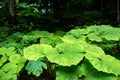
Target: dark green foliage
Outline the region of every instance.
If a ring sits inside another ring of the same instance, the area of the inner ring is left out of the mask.
[[[23,30],[26,26],[26,29],[38,29],[40,28],[46,30],[53,31],[56,29],[60,29],[62,25],[62,29],[70,30],[70,29],[75,27],[77,25],[85,25],[102,24],[108,24],[115,25],[115,26],[119,24],[120,23],[115,21],[117,21],[117,14],[118,16],[116,4],[117,2],[113,0],[101,0],[97,1],[93,0],[65,0],[67,1],[61,0],[56,0],[58,1],[50,0],[27,0],[29,1],[25,0],[16,0],[15,5],[15,19],[16,25],[21,26],[19,28],[19,29],[23,28]],[[10,17],[10,6],[8,6],[9,2],[9,0],[3,0],[1,1],[0,2],[0,7],[1,5],[0,12],[1,12],[0,15],[1,20],[0,21],[0,25],[3,26],[4,24],[8,24],[12,19]],[[20,25],[24,25],[24,27],[22,26]],[[18,28],[17,26],[15,27]]]
[[[36,60],[32,60],[27,63],[29,64],[27,64],[25,69],[27,70],[29,75],[32,73],[32,74],[36,76],[40,76],[41,74],[42,72],[43,74],[43,68],[46,69],[47,69],[47,65],[43,62],[41,61],[43,60],[40,59]]]

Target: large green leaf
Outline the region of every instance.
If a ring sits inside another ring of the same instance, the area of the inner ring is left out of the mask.
[[[3,65],[5,66],[2,66],[2,70],[5,72],[13,74],[16,74],[17,73],[23,68],[26,61],[26,59],[22,56],[21,56],[18,54],[14,54],[13,56],[12,54],[9,58],[9,63]]]
[[[0,66],[2,66],[4,62],[5,63],[8,59],[8,57],[16,53],[15,52],[14,50],[16,49],[13,47],[11,47],[7,48],[3,47],[1,48],[0,49]]]
[[[68,35],[72,35],[76,37],[81,37],[81,35],[84,35],[89,33],[90,32],[86,29],[74,29],[70,31],[66,34]]]
[[[53,47],[57,45],[58,43],[62,43],[63,42],[61,38],[62,37],[58,37],[55,36],[51,37],[41,38],[40,41],[41,44],[48,44],[53,46]]]
[[[85,79],[86,80],[117,80],[117,77],[112,74],[109,74],[101,72],[95,71],[94,70],[92,71],[88,74],[87,75]]]
[[[65,36],[62,37],[64,38],[62,38],[64,42],[68,42],[75,43],[75,42],[80,43],[86,43],[86,39],[85,41],[86,37],[85,35],[89,32],[85,29],[74,29],[76,30],[72,30],[68,32]]]
[[[9,57],[9,61],[16,64],[24,64],[26,60],[24,57],[18,54],[13,54],[15,55],[12,55]]]
[[[66,35],[61,39],[65,42],[70,43],[86,43],[85,38],[86,40],[86,36],[82,36],[78,38],[73,37],[75,36],[70,35]]]
[[[31,35],[39,37],[46,37],[54,35],[53,34],[46,31],[42,31],[36,30],[37,31],[32,31],[29,33],[27,34],[30,35]]]
[[[115,74],[116,76],[120,74],[120,69],[119,71],[120,67],[120,61],[109,55],[101,54],[99,54],[90,52],[86,54],[86,57],[94,67],[95,68],[99,71],[102,71],[103,72]]]
[[[113,28],[109,25],[94,25],[87,27],[87,30],[90,32],[94,32],[99,35],[102,31],[106,31],[110,29],[111,29]],[[97,33],[97,31],[98,31],[98,32]]]
[[[100,55],[104,55],[105,54],[102,48],[95,45],[89,44],[84,44],[83,47],[84,45],[84,49],[86,53],[96,53],[97,56],[97,54]]]
[[[97,71],[86,59],[83,64],[81,66],[79,65],[75,66],[65,67],[62,66],[58,67],[58,69],[56,73],[56,80],[117,80],[117,77],[116,76],[112,74],[108,74],[100,71]]]
[[[9,55],[15,54],[15,49],[16,48],[12,47],[7,48],[3,47],[1,48],[0,49],[0,54],[4,55],[5,54],[7,56],[11,56]]]
[[[15,75],[8,73],[3,72],[5,71],[0,70],[0,80],[17,80],[17,75]]]
[[[43,71],[43,67],[45,69],[47,69],[47,65],[40,59],[36,60],[33,60],[29,61],[25,69],[29,72],[27,73],[30,74],[32,73],[33,75],[40,76],[40,75]]]
[[[57,71],[56,74],[56,80],[80,80],[78,78],[77,67],[75,66],[68,67],[64,67],[60,66]]]
[[[40,58],[44,57],[44,51],[46,50],[47,52],[47,49],[53,48],[49,45],[43,44],[35,44],[30,46],[29,46],[25,48],[24,49],[24,57],[29,60],[36,60]]]
[[[1,80],[17,80],[17,75],[24,66],[26,59],[22,56],[16,53],[15,53],[14,49],[16,49],[14,47],[11,47],[7,48],[1,48],[0,51],[2,55],[3,53],[4,57],[0,58],[3,60],[0,60],[0,65],[2,64],[1,61],[5,60],[6,62],[7,60],[6,64],[4,61],[5,65],[4,63],[1,68],[0,75],[1,76],[3,77],[0,77],[0,79]]]
[[[0,66],[2,66],[7,60],[8,59],[7,56],[3,55],[0,55],[1,56],[0,61]]]
[[[87,35],[89,38],[89,40],[93,41],[102,42],[102,38],[98,36],[94,33],[91,33]]]
[[[6,64],[2,67],[2,70],[7,73],[14,74],[18,74],[20,70],[24,67],[24,64],[18,64],[10,62]]]
[[[120,28],[114,28],[108,25],[96,26],[98,25],[92,25],[94,26],[90,26],[86,29],[91,33],[88,34],[88,38],[93,41],[98,41],[99,42],[103,39],[109,40],[113,40],[118,41],[120,38]]]
[[[84,52],[82,45],[83,44],[71,43],[62,43],[60,44],[59,44],[55,47],[57,48],[52,48],[48,50],[47,49],[45,53],[46,55],[46,56],[50,62],[56,63],[63,66],[69,66],[78,64],[83,58],[85,53]]]
[[[117,77],[116,76],[112,74],[108,74],[100,71],[98,71],[94,68],[93,67],[88,61],[86,61],[80,66],[78,72],[79,70],[79,75],[82,79],[83,74],[85,76],[84,80],[117,80]]]
[[[106,39],[109,40],[113,40],[118,41],[120,38],[120,28],[112,28],[112,29],[105,31],[104,34],[101,34],[101,37]]]
[[[4,51],[1,50],[6,50],[6,48],[0,48],[0,66],[2,66],[4,62],[5,63],[7,61],[7,57],[4,52]]]
[[[53,34],[46,31],[42,31],[36,30],[37,31],[32,31],[26,35],[22,36],[22,42],[28,42],[26,43],[31,42],[37,42],[37,39],[40,38],[46,37],[53,36]]]

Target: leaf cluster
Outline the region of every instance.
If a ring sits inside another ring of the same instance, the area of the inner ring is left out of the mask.
[[[105,51],[106,48],[110,49],[111,52],[113,48],[117,46],[115,45],[119,45],[120,35],[120,28],[114,28],[108,25],[101,25],[103,26],[94,25],[88,27],[84,29],[73,29],[70,31],[63,35],[59,35],[60,33],[62,34],[65,32],[54,33],[50,33],[46,31],[38,31],[40,30],[30,32],[25,34],[23,33],[15,33],[12,35],[8,37],[5,42],[1,42],[0,44],[4,44],[5,45],[1,45],[0,51],[0,64],[1,68],[0,73],[1,71],[1,76],[7,73],[18,74],[24,66],[30,76],[30,74],[32,74],[38,77],[39,75],[40,77],[43,72],[44,74],[44,69],[50,70],[48,69],[50,68],[52,72],[56,72],[55,73],[54,77],[58,80],[109,80],[117,80],[120,74],[120,69],[119,71],[120,66],[120,62],[119,58],[117,58],[109,53],[109,52]],[[16,53],[20,50],[22,51],[22,55]],[[11,41],[15,41],[8,45],[6,42],[10,43]],[[26,65],[24,65],[27,59],[27,61],[28,61]],[[116,43],[113,45],[107,46],[112,43],[112,44]],[[13,61],[15,57],[17,60]],[[12,69],[15,68],[14,70]]]
[[[114,28],[108,25],[96,26],[98,25],[92,25],[94,26],[90,26],[85,29],[74,29],[66,33],[64,36],[60,37],[59,36],[59,40],[53,47],[53,44],[51,44],[56,42],[55,36],[52,36],[52,40],[50,37],[45,37],[40,39],[40,43],[42,44],[38,44],[32,45],[24,49],[24,55],[27,59],[31,60],[35,60],[41,58],[47,58],[50,62],[55,64],[58,65],[58,68],[56,72],[56,80],[78,80],[80,77],[80,79],[91,80],[91,79],[96,80],[104,80],[102,79],[109,80],[117,80],[118,76],[119,75],[120,75],[119,69],[120,67],[120,61],[114,57],[110,55],[105,55],[110,53],[105,53],[101,46],[97,45],[100,44],[102,45],[104,43],[109,44],[109,42],[114,42],[119,41],[120,37],[120,29],[118,28]],[[101,77],[96,77],[99,75]],[[32,50],[30,51],[27,50]],[[86,67],[89,66],[88,68]],[[85,76],[84,78],[82,77]],[[28,53],[29,52],[31,53]]]

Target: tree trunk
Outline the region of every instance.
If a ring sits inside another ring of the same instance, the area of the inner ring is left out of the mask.
[[[119,22],[120,20],[120,13],[119,6],[120,8],[119,3],[120,3],[119,0],[117,0],[117,22]]]
[[[9,10],[10,16],[9,23],[11,24],[15,24],[16,23],[16,19],[15,16],[16,18],[15,7],[15,0],[9,0]]]

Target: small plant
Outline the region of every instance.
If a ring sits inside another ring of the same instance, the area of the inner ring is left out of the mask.
[[[32,74],[31,73],[36,76],[40,76],[41,74],[42,72],[43,74],[43,68],[46,69],[47,69],[47,65],[41,60],[43,59],[39,59],[37,60],[32,60],[27,63],[29,64],[27,64],[25,69],[28,71],[28,74]]]

